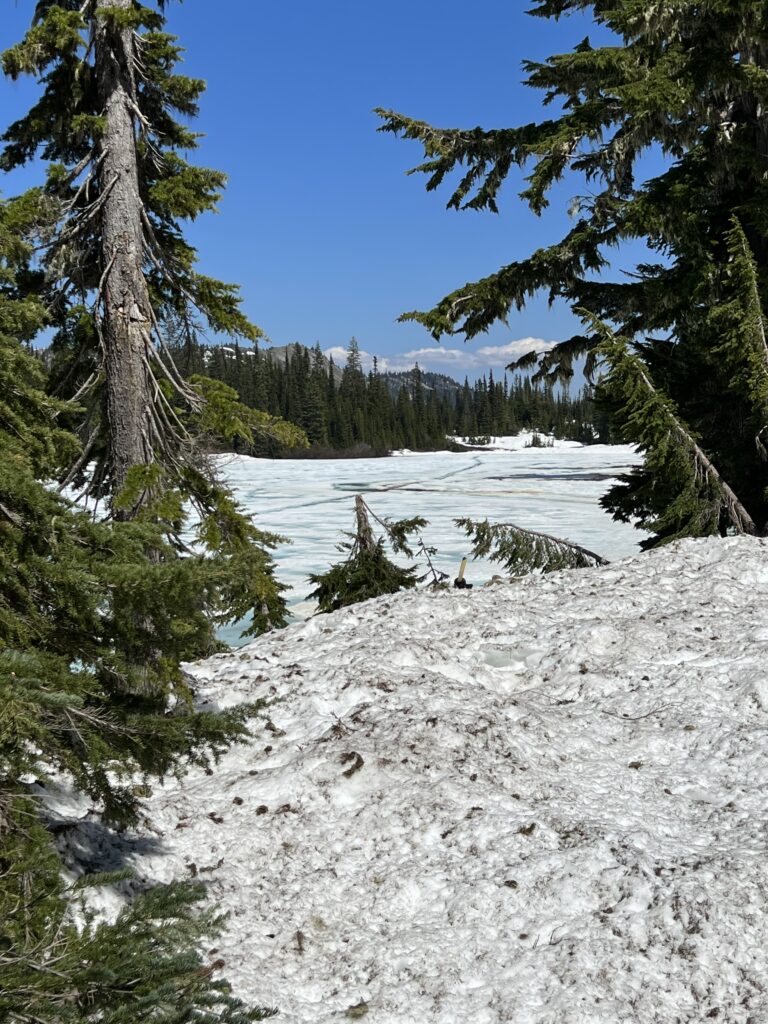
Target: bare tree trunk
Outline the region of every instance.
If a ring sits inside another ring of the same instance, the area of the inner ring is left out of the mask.
[[[356,495],[355,500],[356,528],[356,542],[360,551],[368,552],[372,552],[376,546],[365,503],[361,495]]]
[[[97,87],[106,125],[101,144],[103,159],[101,174],[103,204],[100,210],[102,245],[101,254],[103,319],[100,328],[105,351],[106,395],[111,467],[110,492],[113,498],[124,488],[129,470],[136,466],[154,462],[152,432],[153,384],[149,361],[150,334],[152,318],[149,294],[143,271],[142,201],[140,197],[135,117],[136,95],[134,72],[135,38],[132,27],[119,28],[99,13],[105,9],[131,9],[133,0],[96,0],[95,44]],[[116,514],[125,519],[132,513],[124,510]]]

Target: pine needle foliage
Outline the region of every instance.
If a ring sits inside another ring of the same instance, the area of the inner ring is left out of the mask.
[[[217,926],[211,914],[196,914],[204,890],[184,885],[154,890],[126,909],[114,926],[90,920],[83,931],[74,926],[60,858],[41,803],[42,786],[56,774],[100,807],[105,821],[121,827],[136,822],[147,785],[160,776],[182,773],[188,764],[213,765],[223,750],[246,735],[245,718],[258,707],[243,707],[220,714],[199,712],[179,663],[217,650],[211,622],[252,601],[252,583],[234,577],[223,555],[177,557],[157,517],[97,521],[45,484],[81,451],[76,438],[58,424],[72,407],[47,395],[41,363],[19,341],[35,335],[45,313],[37,298],[19,296],[18,275],[27,258],[23,204],[0,205],[0,657],[0,1021],[18,1024],[186,1022],[225,1021],[235,1024],[262,1019],[263,1011],[246,1009],[198,958],[198,940]],[[243,548],[236,573],[248,573],[248,553],[258,551],[246,536],[230,538],[230,552]],[[279,605],[277,590],[264,594],[264,602]],[[241,529],[242,517],[234,516],[234,528]],[[263,564],[255,576],[266,580]]]
[[[41,0],[35,6],[34,22],[24,38],[1,55],[4,72],[14,80],[26,74],[38,78],[41,92],[29,112],[3,133],[0,169],[10,171],[40,157],[48,163],[45,182],[19,198],[29,213],[36,248],[21,287],[44,301],[54,331],[52,377],[56,393],[77,403],[68,421],[81,440],[83,452],[70,468],[68,481],[97,499],[108,498],[114,515],[127,519],[172,490],[181,500],[210,507],[222,491],[205,483],[212,475],[193,439],[201,431],[231,426],[232,398],[201,377],[185,382],[174,364],[168,337],[180,328],[191,343],[202,320],[214,332],[253,341],[262,335],[241,310],[238,288],[200,273],[196,268],[197,252],[183,237],[183,223],[215,209],[226,180],[221,172],[192,165],[185,156],[197,147],[199,135],[188,127],[206,83],[176,72],[184,50],[165,28],[165,4],[117,0]],[[248,430],[297,447],[307,446],[304,432],[274,416],[258,419],[242,411]]]
[[[119,629],[129,631],[136,654],[149,664],[178,664],[180,649],[210,650],[214,624],[249,617],[251,633],[285,624],[285,604],[270,553],[281,538],[258,530],[217,475],[206,449],[236,437],[301,447],[308,444],[304,431],[276,416],[260,415],[238,402],[236,393],[202,375],[186,382],[175,368],[168,344],[169,331],[180,326],[192,340],[200,317],[214,330],[255,340],[261,333],[242,314],[237,288],[202,275],[195,269],[196,252],[183,238],[182,223],[214,208],[226,178],[218,172],[191,166],[181,154],[195,149],[197,137],[185,123],[195,115],[204,82],[175,73],[183,50],[165,30],[164,5],[146,5],[127,0],[47,0],[36,4],[33,25],[22,41],[1,55],[7,76],[35,75],[41,90],[29,113],[4,131],[0,168],[10,171],[40,157],[48,163],[46,181],[6,204],[4,217],[14,241],[14,287],[20,310],[37,304],[37,322],[18,325],[10,336],[29,340],[45,326],[55,329],[48,389],[67,402],[56,409],[58,427],[71,429],[70,451],[45,472],[86,497],[102,501],[112,519],[137,522],[130,547],[114,554],[126,582],[112,603]]]
[[[415,587],[418,581],[416,566],[404,568],[396,564],[388,557],[385,545],[385,537],[393,553],[413,557],[413,551],[409,542],[409,537],[427,525],[427,521],[420,517],[396,521],[381,519],[374,514],[361,495],[355,497],[355,532],[348,534],[349,540],[338,545],[339,550],[347,553],[345,560],[334,565],[325,573],[310,575],[309,581],[317,586],[308,596],[317,600],[319,612],[324,613],[377,597]],[[370,522],[371,517],[383,528],[383,534],[377,537]]]
[[[221,598],[203,558],[148,560],[148,548],[163,552],[167,545],[155,524],[96,522],[40,482],[76,444],[75,439],[56,427],[55,416],[62,406],[45,395],[40,364],[4,331],[18,321],[17,302],[0,293],[0,383],[3,395],[0,413],[0,511],[0,690],[4,709],[0,749],[0,771],[13,777],[44,772],[46,766],[69,772],[81,789],[104,804],[108,816],[125,823],[135,816],[138,801],[118,781],[136,771],[159,775],[171,769],[181,755],[206,758],[243,732],[242,715],[217,716],[192,713],[191,696],[178,665],[181,660],[215,650],[208,613],[219,609]],[[176,715],[167,715],[170,700],[178,706]]]
[[[721,502],[722,481],[726,481],[761,534],[768,523],[765,464],[764,331],[768,269],[768,193],[764,159],[768,138],[764,112],[768,83],[768,8],[756,0],[708,0],[704,3],[639,3],[634,0],[540,0],[529,13],[552,20],[576,11],[590,12],[596,25],[613,33],[616,41],[598,47],[588,38],[542,62],[524,62],[528,85],[541,91],[553,112],[549,119],[513,128],[439,128],[393,111],[380,110],[382,130],[421,143],[425,160],[413,171],[427,175],[427,190],[449,186],[449,208],[497,211],[509,172],[522,167],[528,176],[520,197],[537,215],[546,208],[552,188],[567,176],[581,192],[570,204],[574,225],[560,241],[451,292],[432,309],[403,315],[424,325],[436,339],[457,333],[471,340],[542,291],[607,324],[624,343],[613,351],[622,361],[613,376],[616,393],[603,386],[603,399],[619,412],[630,377],[647,397],[650,393],[625,358],[626,345],[641,360],[658,415],[662,399],[718,473],[721,483],[707,469],[690,490],[688,454],[666,465],[661,450],[654,454],[645,416],[621,416],[625,438],[644,444],[647,462],[609,493],[607,505],[618,517],[656,524],[651,544],[672,538],[748,527],[731,500]],[[605,335],[589,328],[539,357],[534,353],[514,366],[538,367],[539,378],[567,380],[576,360],[586,356],[588,374],[607,358]],[[633,240],[643,240],[652,256],[623,279],[609,274],[609,255]],[[663,168],[647,181],[641,178],[641,161],[651,150],[662,153]]]
[[[721,271],[724,279],[723,298],[709,310],[709,321],[713,334],[719,341],[716,352],[728,373],[728,388],[735,400],[746,413],[746,430],[753,432],[756,450],[764,462],[768,456],[766,445],[766,431],[768,427],[768,342],[766,338],[766,320],[760,292],[758,267],[740,221],[734,216],[731,229],[726,237],[728,259]]]
[[[645,457],[644,474],[654,495],[637,522],[639,526],[666,540],[683,537],[715,535],[724,521],[734,531],[741,534],[756,534],[757,527],[737,496],[682,419],[672,400],[654,385],[648,368],[638,354],[632,351],[628,340],[615,335],[608,326],[592,318],[592,327],[601,339],[598,352],[609,368],[601,385],[616,407],[615,416],[619,429],[627,439],[635,442]],[[612,509],[615,497],[610,496],[602,502]],[[625,479],[625,486],[632,486],[632,477]],[[635,515],[641,512],[641,506],[635,503]]]
[[[191,167],[179,154],[195,146],[195,136],[175,116],[192,116],[204,84],[172,73],[181,50],[163,28],[162,4],[154,8],[127,0],[39,0],[29,34],[1,58],[8,75],[38,75],[42,92],[29,114],[6,131],[0,164],[8,171],[40,156],[49,162],[46,184],[0,206],[0,619],[0,1020],[15,1024],[243,1023],[269,1015],[241,1004],[198,956],[199,941],[219,926],[214,914],[197,911],[205,890],[184,884],[155,889],[131,903],[113,924],[86,917],[83,929],[75,928],[60,861],[39,794],[48,779],[60,775],[97,805],[105,827],[135,824],[151,781],[195,763],[209,767],[229,745],[247,736],[245,721],[257,705],[216,713],[198,711],[181,663],[218,651],[214,625],[251,615],[253,632],[284,623],[285,605],[269,554],[280,538],[257,530],[213,471],[194,436],[266,433],[306,444],[301,431],[272,417],[257,417],[214,381],[183,382],[164,350],[166,321],[204,316],[214,329],[255,338],[259,332],[242,316],[236,289],[194,271],[195,251],[184,241],[178,222],[213,208],[224,179],[219,173]],[[55,329],[54,399],[39,361],[22,347],[46,325]],[[109,516],[100,520],[52,489],[55,478],[107,501]]]
[[[47,395],[42,367],[13,334],[35,333],[43,313],[36,299],[18,299],[14,281],[27,252],[18,242],[18,208],[11,204],[0,206],[0,571],[0,681],[4,710],[1,756],[14,776],[42,771],[41,761],[72,774],[81,789],[105,805],[107,815],[125,823],[135,815],[138,802],[118,782],[135,772],[162,775],[184,757],[208,759],[243,732],[244,711],[217,716],[196,713],[180,663],[220,650],[213,626],[252,613],[254,629],[283,620],[283,600],[259,536],[223,488],[202,511],[196,538],[202,550],[181,556],[166,534],[179,528],[184,514],[174,494],[130,522],[98,520],[45,484],[78,449],[77,439],[57,425],[70,406]]]
[[[61,879],[61,865],[46,832],[38,823],[38,812],[33,800],[0,796],[0,863],[4,869],[0,892],[0,1020],[6,1024],[82,1024],[248,1024],[274,1015],[268,1008],[249,1008],[231,994],[230,985],[215,976],[224,963],[204,964],[197,949],[201,939],[214,937],[223,922],[210,910],[198,909],[206,894],[203,885],[187,883],[160,886],[136,898],[112,923],[98,922],[82,908],[86,923],[78,930],[71,921],[70,906],[76,895],[66,890]]]
[[[456,525],[463,530],[472,541],[472,554],[474,558],[485,558],[501,563],[506,570],[515,575],[524,575],[535,571],[548,572],[572,568],[585,568],[608,564],[607,560],[583,547],[567,540],[506,523],[490,523],[487,519],[479,522],[466,517],[455,519]]]

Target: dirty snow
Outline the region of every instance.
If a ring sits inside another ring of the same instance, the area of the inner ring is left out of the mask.
[[[195,874],[208,882],[211,899],[230,915],[224,935],[205,955],[225,961],[224,973],[244,998],[276,1006],[289,1024],[329,1024],[363,1015],[373,1024],[648,1024],[703,1021],[761,1024],[768,1019],[768,676],[768,542],[749,539],[689,541],[600,569],[570,571],[467,592],[411,592],[309,620],[190,668],[209,706],[269,698],[268,721],[254,722],[252,743],[229,752],[211,776],[198,771],[157,789],[147,807],[152,828],[128,842],[138,876],[151,881]]]

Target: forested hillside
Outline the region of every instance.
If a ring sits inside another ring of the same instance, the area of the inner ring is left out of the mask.
[[[243,404],[295,423],[305,431],[314,452],[348,450],[360,446],[380,451],[402,448],[419,449],[445,448],[451,435],[470,437],[513,434],[524,429],[589,443],[609,441],[610,435],[607,417],[595,406],[590,389],[585,387],[572,398],[563,390],[544,383],[532,383],[529,377],[518,373],[511,379],[495,379],[492,371],[472,384],[466,379],[462,385],[442,375],[425,373],[417,366],[409,373],[380,373],[376,365],[368,374],[363,370],[356,341],[349,344],[346,364],[342,370],[326,358],[317,345],[312,350],[300,345],[285,346],[276,357],[269,348],[233,346],[205,346],[194,343],[176,350],[175,359],[185,377],[203,373],[234,388]],[[272,437],[263,436],[240,448],[254,454],[276,456],[291,450]]]

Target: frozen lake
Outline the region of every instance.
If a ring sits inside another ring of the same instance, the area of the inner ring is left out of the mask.
[[[640,461],[630,446],[581,446],[571,442],[557,442],[555,448],[524,448],[529,434],[496,440],[492,449],[462,453],[404,453],[377,459],[331,460],[270,460],[228,455],[218,459],[221,472],[260,528],[286,535],[293,543],[281,546],[275,553],[278,578],[292,588],[286,596],[294,614],[301,618],[314,610],[306,598],[312,588],[307,579],[309,572],[321,572],[341,557],[336,547],[343,531],[353,529],[353,497],[359,492],[380,517],[404,518],[420,515],[430,522],[424,533],[426,543],[439,549],[434,564],[454,578],[462,557],[469,554],[468,540],[452,521],[459,516],[516,524],[568,538],[612,560],[636,553],[643,535],[629,525],[614,522],[597,504],[614,478]],[[478,586],[500,569],[490,563],[470,563],[466,579]],[[235,643],[234,633],[225,638]]]

